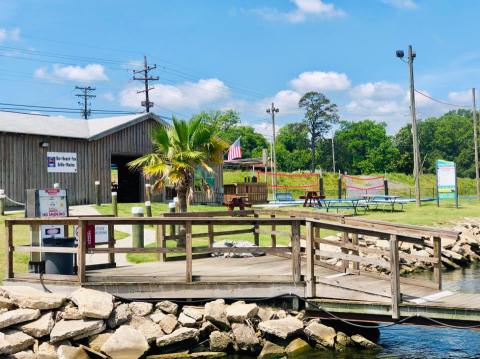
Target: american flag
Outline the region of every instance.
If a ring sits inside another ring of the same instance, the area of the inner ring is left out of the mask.
[[[227,160],[231,160],[235,159],[243,157],[242,156],[242,154],[240,142],[240,138],[238,138],[230,147],[228,150]]]

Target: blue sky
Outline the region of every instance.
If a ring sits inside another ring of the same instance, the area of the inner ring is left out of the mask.
[[[160,78],[151,94],[155,104],[154,111],[164,115],[186,117],[203,110],[233,108],[241,112],[241,121],[269,134],[269,120],[264,111],[273,100],[280,109],[277,121],[281,124],[301,119],[302,115],[297,106],[299,97],[308,90],[321,91],[338,104],[342,119],[353,120],[368,118],[386,122],[390,133],[409,121],[407,95],[407,66],[395,57],[395,49],[405,49],[410,42],[416,51],[415,72],[417,90],[454,105],[470,106],[470,88],[480,86],[480,49],[477,45],[477,15],[480,11],[480,1],[418,0],[258,0],[122,1],[0,0],[0,102],[78,108],[74,86],[95,85],[97,97],[92,104],[94,109],[141,110],[136,89],[142,85],[131,80],[133,70],[145,54],[159,69],[155,72]],[[457,107],[437,103],[417,94],[419,118],[436,115]]]

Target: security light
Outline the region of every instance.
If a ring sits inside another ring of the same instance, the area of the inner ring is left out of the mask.
[[[396,56],[399,58],[403,58],[404,56],[404,51],[402,50],[397,50],[396,52]]]

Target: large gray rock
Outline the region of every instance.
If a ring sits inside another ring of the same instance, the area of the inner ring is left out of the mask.
[[[198,340],[199,334],[198,329],[190,328],[183,328],[183,327],[176,330],[170,334],[162,336],[156,339],[156,343],[158,347],[165,347],[170,345],[192,340]]]
[[[58,320],[62,319],[69,320],[76,320],[83,319],[83,317],[78,308],[73,303],[69,303],[68,305],[64,307],[62,311],[58,312],[58,316],[57,318]]]
[[[41,337],[49,335],[52,330],[55,323],[53,316],[53,312],[48,312],[43,314],[40,318],[34,321],[19,326],[19,329],[25,333],[32,336],[36,338],[41,338]]]
[[[272,319],[275,313],[273,309],[270,307],[259,307],[259,311],[258,311],[257,315],[262,321],[266,321]]]
[[[130,308],[128,304],[121,304],[119,305],[113,309],[107,322],[108,326],[113,329],[127,322],[131,319],[132,313]]]
[[[259,307],[254,303],[247,304],[244,302],[236,302],[226,308],[226,312],[227,318],[230,322],[243,323],[247,319],[252,318],[257,315],[259,311]]]
[[[202,307],[196,307],[188,306],[184,306],[182,310],[182,314],[183,313],[187,316],[195,320],[196,321],[200,321],[203,319],[204,313],[204,308]]]
[[[308,357],[308,354],[313,351],[312,347],[306,342],[300,338],[296,338],[289,343],[285,349],[285,353],[286,353],[288,358],[292,358],[297,357],[297,358],[304,357]]]
[[[37,355],[32,351],[31,350],[27,350],[25,351],[17,352],[17,353],[9,355],[8,358],[11,359],[39,359]]]
[[[353,341],[349,336],[344,333],[340,331],[336,333],[335,348],[342,349],[342,348],[354,346],[354,342]]]
[[[209,347],[211,351],[216,352],[226,352],[231,345],[232,341],[229,334],[225,332],[215,331],[214,331],[210,334],[209,339]]]
[[[3,333],[0,333],[0,354],[13,354],[22,351],[31,347],[35,343],[35,339],[28,335],[18,330],[8,330]]]
[[[230,323],[228,320],[226,313],[226,307],[225,303],[223,299],[218,299],[214,301],[205,304],[205,319],[210,321],[220,329],[227,330],[230,328]]]
[[[57,350],[60,345],[58,344],[60,343],[54,344],[47,342],[43,342],[35,349],[34,350],[37,357],[36,359],[58,359]],[[66,343],[60,342],[64,345]]]
[[[88,347],[97,352],[101,351],[101,348],[106,341],[113,335],[113,333],[107,332],[106,333],[102,333],[91,337],[88,339]]]
[[[2,294],[0,291],[0,309],[11,309],[14,307],[14,303],[13,302],[8,296],[3,296],[5,295],[9,295],[5,293]]]
[[[187,327],[195,327],[196,324],[196,320],[186,315],[183,312],[179,314],[178,321],[182,326]]]
[[[303,322],[293,317],[287,317],[282,319],[274,319],[259,323],[258,327],[262,332],[267,333],[273,335],[282,339],[286,339],[300,332],[303,328]]]
[[[368,349],[377,349],[382,347],[373,342],[367,339],[361,335],[357,334],[351,337],[351,340],[357,345],[363,348]]]
[[[50,341],[53,343],[58,342],[62,340],[77,337],[83,335],[93,335],[99,331],[100,329],[104,327],[104,322],[101,320],[68,320],[70,321],[61,320],[55,324],[50,334]]]
[[[129,326],[122,326],[117,329],[113,335],[102,345],[101,350],[103,352],[113,359],[136,359],[142,356],[144,352],[148,350],[149,346],[143,334],[139,331]]]
[[[37,309],[16,309],[0,314],[0,329],[6,328],[13,325],[29,321],[38,319],[42,313]]]
[[[157,310],[148,316],[154,322],[158,324],[162,319],[166,317],[167,314],[166,314],[159,310]]]
[[[177,315],[178,309],[179,308],[177,304],[167,300],[163,301],[157,302],[155,308],[164,312],[164,313]]]
[[[159,324],[163,332],[167,334],[170,334],[174,331],[178,324],[177,318],[172,314],[167,314],[160,320],[158,324]]]
[[[62,345],[57,349],[57,354],[59,359],[89,359],[89,357],[87,353],[82,349],[84,348],[70,346],[68,345]]]
[[[278,345],[268,341],[266,341],[257,359],[275,359],[284,358],[285,356],[285,349],[282,347]]]
[[[313,340],[322,347],[333,348],[335,344],[335,340],[336,334],[335,330],[331,327],[329,327],[314,321],[312,321],[305,329],[305,333],[309,338]]]
[[[81,314],[85,318],[108,319],[113,309],[114,297],[108,293],[85,288],[80,288],[72,293],[71,298],[73,302],[77,305]]]
[[[39,309],[41,310],[54,309],[61,307],[66,300],[66,297],[60,294],[44,292],[27,286],[2,286],[0,289],[0,295],[9,297],[12,302],[20,308]]]
[[[106,323],[102,321],[102,325],[96,329],[77,335],[72,338],[75,342],[76,341],[86,338],[90,338],[88,337],[94,336],[103,332],[106,330]]]
[[[148,343],[151,343],[155,341],[157,337],[163,336],[163,332],[160,326],[149,319],[145,317],[133,316],[131,320],[126,324],[129,326],[137,330],[143,334]]]
[[[244,324],[233,323],[232,328],[234,339],[239,349],[243,351],[253,352],[254,353],[259,351],[260,344],[255,332],[253,328]]]
[[[128,306],[133,315],[140,316],[145,316],[151,313],[153,309],[153,305],[152,303],[144,302],[130,302]]]

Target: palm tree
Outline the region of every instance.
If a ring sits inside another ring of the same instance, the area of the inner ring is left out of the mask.
[[[154,151],[130,162],[128,166],[132,169],[141,169],[145,177],[155,179],[154,189],[160,189],[166,185],[173,185],[177,193],[181,212],[187,212],[187,198],[192,190],[195,169],[201,167],[210,173],[214,172],[210,165],[222,163],[224,151],[227,147],[226,143],[215,135],[214,130],[204,125],[200,118],[187,121],[177,119],[173,117],[173,126],[158,125],[152,132],[152,140],[154,147]],[[181,246],[181,239],[176,245]]]

